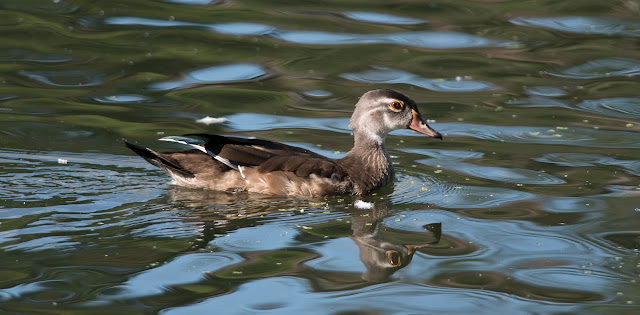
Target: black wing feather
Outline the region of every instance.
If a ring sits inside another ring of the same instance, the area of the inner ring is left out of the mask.
[[[125,145],[134,152],[151,164],[161,169],[172,172],[177,173],[185,177],[192,177],[195,175],[182,167],[178,161],[169,156],[165,154],[155,152],[147,148],[145,148],[126,142],[125,141]]]

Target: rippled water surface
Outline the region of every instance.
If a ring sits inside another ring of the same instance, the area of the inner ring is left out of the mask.
[[[323,2],[179,0],[86,1],[82,0],[0,1],[0,219],[0,312],[14,313],[94,313],[247,314],[257,312],[289,314],[527,314],[531,313],[634,314],[640,310],[640,1],[483,1]],[[363,202],[351,197],[310,200],[186,189],[172,185],[168,177],[123,147],[124,140],[159,149],[176,150],[177,146],[155,140],[164,136],[200,132],[265,138],[303,147],[336,159],[353,145],[347,120],[359,95],[373,88],[393,88],[413,96],[430,125],[445,135],[442,142],[407,131],[393,132],[386,141],[398,175],[393,183],[373,195],[360,198],[373,208],[355,207]]]

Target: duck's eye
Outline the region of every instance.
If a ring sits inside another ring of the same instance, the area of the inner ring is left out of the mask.
[[[398,266],[401,262],[400,254],[398,252],[394,251],[387,251],[387,253],[388,263],[392,266]]]
[[[391,102],[389,106],[391,110],[396,111],[396,112],[402,110],[404,106],[404,105],[401,101],[395,100]]]

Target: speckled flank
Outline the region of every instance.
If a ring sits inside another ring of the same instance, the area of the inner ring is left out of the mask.
[[[187,187],[236,192],[243,191],[265,194],[282,195],[286,195],[311,198],[332,195],[342,195],[349,194],[353,189],[353,185],[349,180],[335,181],[329,178],[324,178],[313,174],[306,178],[297,177],[294,173],[281,171],[269,173],[260,173],[252,168],[245,168],[246,178],[243,178],[239,172],[231,171],[217,175],[212,173],[195,175],[195,177],[185,177],[175,173],[169,173],[173,180],[173,184]]]

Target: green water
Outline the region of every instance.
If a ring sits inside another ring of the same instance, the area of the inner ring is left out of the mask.
[[[0,311],[8,313],[151,313],[406,314],[533,313],[632,314],[640,311],[640,150],[640,1],[323,1],[319,2],[178,0],[170,1],[4,0],[0,6]],[[386,140],[398,174],[393,184],[362,200],[373,204],[373,209],[357,209],[357,198],[309,200],[186,189],[172,185],[168,177],[123,147],[124,140],[157,149],[178,150],[178,146],[155,141],[164,136],[200,132],[264,138],[299,146],[336,158],[342,156],[353,144],[347,120],[359,95],[373,88],[394,88],[413,97],[431,126],[445,135],[442,142],[407,131],[393,132]],[[223,119],[210,125],[198,121],[206,116]]]

